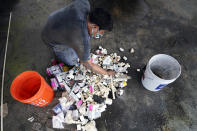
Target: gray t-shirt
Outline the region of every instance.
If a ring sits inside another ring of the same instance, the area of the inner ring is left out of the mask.
[[[88,31],[87,20],[87,16],[90,10],[90,5],[88,0],[73,0],[70,4],[65,7],[54,12],[49,16],[46,24],[43,30],[42,35],[44,42],[54,47],[63,48],[64,46],[62,45],[65,45],[75,50],[78,56],[81,61],[85,61],[89,60],[90,54],[90,44]]]

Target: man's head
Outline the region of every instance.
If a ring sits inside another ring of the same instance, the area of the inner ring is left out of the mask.
[[[100,33],[100,36],[102,36],[104,32],[109,31],[111,31],[113,27],[113,21],[110,14],[105,10],[101,8],[95,8],[94,10],[89,13],[88,22],[88,28],[90,35],[94,37],[98,37]]]

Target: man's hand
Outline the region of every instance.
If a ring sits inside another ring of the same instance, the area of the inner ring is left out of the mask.
[[[94,72],[99,74],[108,75],[115,75],[115,72],[110,70],[109,71],[105,70],[99,66],[93,63],[89,60],[86,62],[80,62],[88,69],[89,69]]]
[[[107,71],[108,75],[113,76],[114,76],[116,72],[112,71],[113,70],[109,70]]]

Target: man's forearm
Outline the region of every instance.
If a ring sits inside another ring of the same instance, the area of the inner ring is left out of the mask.
[[[95,64],[90,62],[90,61],[86,62],[82,62],[83,65],[88,69],[89,69],[94,72],[100,74],[108,75],[108,72],[99,66]]]
[[[99,66],[95,64],[92,63],[92,71],[96,73],[101,74],[108,75],[108,72]]]

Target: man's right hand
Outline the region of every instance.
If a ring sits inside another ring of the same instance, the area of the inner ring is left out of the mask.
[[[115,75],[115,72],[110,70],[108,71],[105,70],[99,66],[93,63],[89,60],[86,62],[80,62],[88,69],[89,69],[94,72],[99,74],[108,75],[113,75],[111,76]]]
[[[107,73],[108,75],[113,76],[114,76],[116,72],[111,70],[108,70]]]

